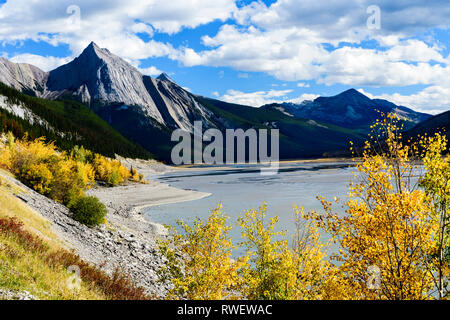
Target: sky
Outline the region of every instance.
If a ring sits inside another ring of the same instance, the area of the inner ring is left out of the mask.
[[[30,63],[48,71],[72,60],[92,41],[123,58],[145,74],[153,76],[165,72],[180,85],[193,93],[226,101],[258,107],[267,103],[287,101],[298,103],[320,96],[332,96],[352,87],[372,98],[382,98],[420,111],[436,114],[450,109],[450,2],[446,0],[425,1],[413,0],[340,0],[169,0],[116,0],[104,1],[82,0],[0,0],[0,56],[16,62]]]

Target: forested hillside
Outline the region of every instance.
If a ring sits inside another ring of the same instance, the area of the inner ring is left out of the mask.
[[[106,156],[113,157],[115,153],[125,157],[142,158],[147,159],[153,157],[150,153],[140,146],[129,141],[102,119],[87,107],[80,103],[70,100],[63,100],[53,101],[29,96],[0,83],[0,96],[6,97],[7,104],[14,105],[20,105],[29,110],[36,116],[43,120],[44,123],[35,121],[31,122],[27,119],[0,107],[0,131],[4,132],[12,131],[15,136],[22,137],[27,133],[32,138],[45,136],[48,141],[54,141],[56,145],[65,150],[70,150],[76,145],[83,146],[88,149]]]

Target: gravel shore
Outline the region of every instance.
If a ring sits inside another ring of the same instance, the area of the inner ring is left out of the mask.
[[[84,260],[98,266],[110,274],[118,267],[128,274],[137,284],[145,289],[147,293],[163,297],[168,289],[168,285],[158,282],[157,272],[164,262],[158,254],[156,240],[167,237],[167,230],[161,225],[147,221],[140,212],[143,207],[199,199],[207,196],[210,194],[174,188],[168,185],[152,181],[147,184],[132,184],[112,188],[96,187],[88,191],[87,194],[97,196],[108,207],[107,224],[96,228],[89,228],[73,220],[70,211],[64,206],[35,192],[15,179],[5,175],[3,176],[27,191],[16,196],[27,204],[33,209],[51,222],[53,232],[60,237],[68,249],[72,249]],[[143,172],[142,168],[137,170]]]

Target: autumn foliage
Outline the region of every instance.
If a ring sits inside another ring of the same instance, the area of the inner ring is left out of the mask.
[[[318,196],[324,210],[304,213],[303,208],[296,207],[293,221],[296,231],[292,237],[276,231],[277,217],[266,218],[266,205],[245,212],[238,220],[244,242],[237,245],[246,250],[245,255],[236,259],[230,259],[235,246],[228,234],[231,227],[218,207],[207,221],[196,220],[192,227],[180,221],[181,233],[173,229],[173,237],[161,244],[161,252],[168,260],[163,279],[174,284],[168,298],[211,299],[233,298],[254,299],[381,299],[390,300],[448,298],[449,264],[449,219],[450,171],[449,156],[444,154],[448,141],[438,133],[431,137],[419,137],[414,141],[404,141],[396,115],[385,115],[372,127],[373,132],[355,159],[356,173],[346,198],[329,200]],[[345,213],[340,215],[334,210],[338,206],[344,207]],[[328,242],[321,241],[320,234],[327,234]]]
[[[80,147],[76,147],[70,152],[61,151],[52,143],[46,143],[43,137],[33,140],[26,139],[17,140],[11,133],[7,133],[5,145],[0,148],[0,165],[12,172],[19,180],[36,191],[71,208],[80,208],[78,204],[88,201],[83,193],[97,182],[101,182],[109,186],[115,186],[129,181],[144,182],[143,177],[135,170],[126,168],[120,161],[107,158]],[[80,221],[89,221],[89,225],[95,225],[104,218],[97,218],[103,216],[104,208],[100,210],[91,210],[91,215],[84,214]]]

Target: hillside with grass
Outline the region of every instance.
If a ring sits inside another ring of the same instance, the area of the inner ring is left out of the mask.
[[[10,174],[0,168],[0,299],[18,299],[25,294],[30,299],[54,300],[87,299],[93,300],[104,299],[118,300],[135,299],[149,299],[142,289],[137,287],[124,275],[119,273],[108,274],[83,260],[77,255],[68,249],[66,245],[55,232],[51,222],[46,219],[39,213],[30,208],[25,202],[20,199],[20,195],[27,191],[7,178]],[[71,271],[75,265],[81,269],[80,278],[76,278]]]

